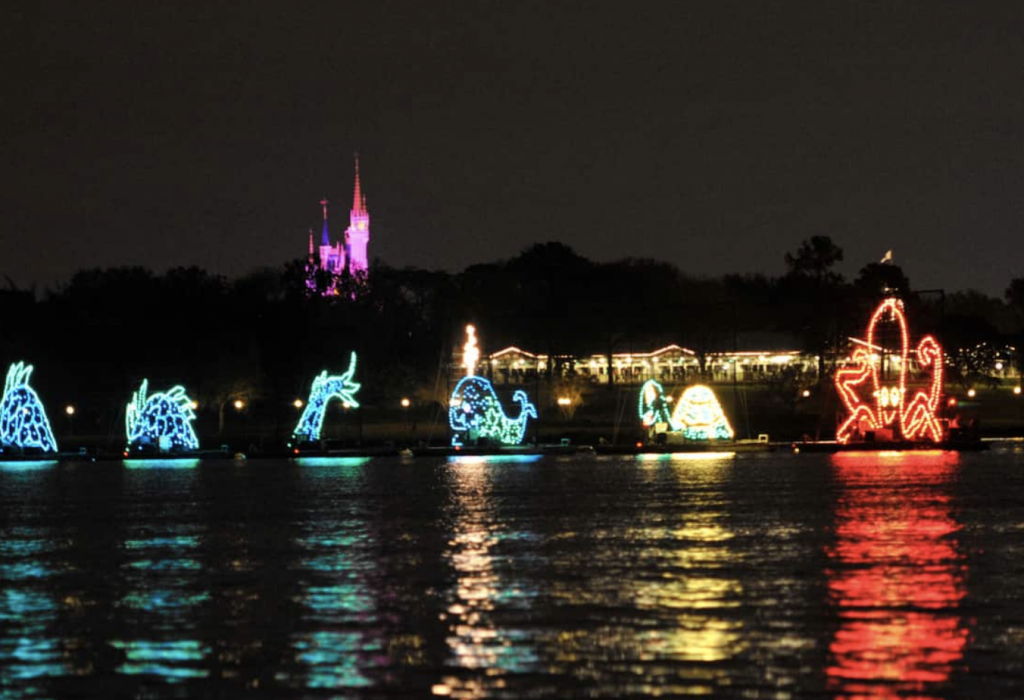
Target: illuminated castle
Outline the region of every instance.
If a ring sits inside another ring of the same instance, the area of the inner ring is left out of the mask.
[[[335,275],[351,274],[366,276],[368,268],[367,248],[370,236],[369,227],[370,220],[365,198],[361,190],[358,155],[356,156],[353,201],[348,228],[344,231],[344,244],[341,239],[332,244],[330,234],[328,216],[328,201],[325,197],[320,202],[323,212],[323,221],[320,246],[314,247],[313,231],[309,235],[309,270],[321,269]],[[315,288],[314,280],[310,280],[310,288]],[[333,283],[328,293],[335,292]]]

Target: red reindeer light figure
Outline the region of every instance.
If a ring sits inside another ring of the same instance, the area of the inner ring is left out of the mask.
[[[837,430],[837,442],[847,443],[864,429],[872,430],[891,429],[904,440],[929,440],[940,443],[944,437],[944,431],[935,414],[941,400],[942,384],[943,352],[937,341],[931,336],[923,337],[916,350],[917,364],[921,369],[931,368],[931,381],[927,390],[919,389],[907,400],[907,375],[909,348],[909,337],[902,301],[888,298],[877,308],[869,322],[865,347],[857,349],[852,356],[853,366],[836,371],[835,382],[838,393],[850,414]],[[899,377],[894,381],[882,377],[880,361],[871,354],[880,347],[875,342],[880,323],[895,323],[900,330]]]

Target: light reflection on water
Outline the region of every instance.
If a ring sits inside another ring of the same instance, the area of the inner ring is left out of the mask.
[[[1024,519],[1024,453],[1005,451],[986,455],[660,455],[649,457],[374,459],[210,461],[186,468],[132,468],[116,463],[65,463],[35,470],[0,470],[0,697],[353,697],[563,698],[568,697],[1024,697],[1023,593],[1017,584]],[[972,692],[985,679],[994,692]]]
[[[274,679],[287,686],[337,690],[371,687],[375,682],[369,675],[373,669],[385,665],[387,659],[377,617],[374,593],[366,578],[374,567],[371,552],[376,545],[363,508],[354,497],[362,483],[365,458],[329,458],[297,458],[296,463],[307,469],[303,473],[306,488],[319,496],[293,543],[298,559],[294,568],[301,619],[300,630],[291,635],[291,644],[297,668],[293,671],[279,670]]]
[[[198,639],[198,614],[211,595],[200,583],[200,552],[205,526],[197,512],[193,497],[199,460],[191,459],[124,460],[129,473],[126,483],[128,493],[138,499],[130,508],[146,508],[144,515],[135,510],[120,546],[122,594],[114,605],[125,621],[128,634],[110,639],[108,643],[118,654],[120,661],[114,671],[129,676],[142,676],[170,683],[209,676],[209,670],[204,666],[211,649]],[[158,500],[160,491],[166,494],[168,501]]]
[[[957,453],[836,454],[832,462],[842,490],[836,508],[836,545],[830,550],[829,589],[841,623],[831,644],[832,662],[828,667],[829,687],[841,697],[914,695],[918,697],[943,697],[942,686],[960,663],[969,634],[958,607],[966,594],[966,564],[955,539],[960,526],[954,518],[951,493],[958,466]]]
[[[490,691],[503,687],[505,674],[529,672],[538,661],[529,643],[532,635],[513,626],[505,626],[494,616],[497,608],[528,609],[535,592],[527,583],[504,578],[496,565],[495,547],[506,537],[531,538],[528,532],[511,532],[497,512],[497,504],[491,495],[493,470],[534,463],[536,458],[519,456],[503,458],[464,456],[448,460],[456,467],[450,476],[450,502],[447,508],[451,531],[444,556],[454,572],[455,581],[444,597],[446,607],[440,617],[449,630],[446,640],[451,655],[448,664],[456,670],[486,670],[486,677],[456,673],[445,677],[433,689],[434,694],[463,698],[486,696]]]

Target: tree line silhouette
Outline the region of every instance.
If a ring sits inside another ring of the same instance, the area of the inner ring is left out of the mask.
[[[559,242],[535,244],[513,258],[473,265],[460,272],[391,267],[375,260],[367,280],[337,279],[339,295],[328,297],[309,293],[310,272],[302,259],[230,280],[195,267],[171,269],[162,274],[138,267],[80,270],[64,285],[41,293],[9,286],[0,292],[0,363],[24,359],[40,368],[34,379],[42,394],[86,406],[111,423],[144,377],[155,388],[183,384],[205,410],[214,412],[221,433],[229,404],[237,397],[262,403],[283,427],[289,422],[291,401],[304,395],[313,376],[325,368],[341,367],[351,349],[360,353],[361,400],[367,405],[406,395],[434,397],[466,322],[477,324],[484,353],[513,345],[554,357],[547,372],[559,374],[573,357],[650,350],[672,341],[703,354],[747,348],[754,338],[780,337],[821,358],[822,377],[836,348],[844,350],[846,338],[861,334],[871,309],[884,294],[899,293],[906,301],[915,334],[936,333],[945,345],[950,379],[964,383],[984,381],[999,358],[1019,366],[1024,333],[1024,277],[1011,280],[1003,300],[974,291],[914,290],[899,266],[871,262],[850,281],[835,271],[844,251],[827,236],[814,236],[784,256],[787,271],[777,278],[761,274],[694,276],[665,261],[629,258],[607,263],[591,261]],[[323,288],[332,280],[312,279]]]

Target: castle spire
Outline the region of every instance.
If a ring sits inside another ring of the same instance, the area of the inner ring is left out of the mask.
[[[363,213],[365,210],[365,199],[362,194],[361,189],[359,166],[359,159],[358,152],[354,153],[355,165],[355,175],[353,201],[352,211],[355,213]]]
[[[328,206],[329,202],[325,196],[320,202],[323,209],[322,246],[330,246],[330,240],[328,222]]]

